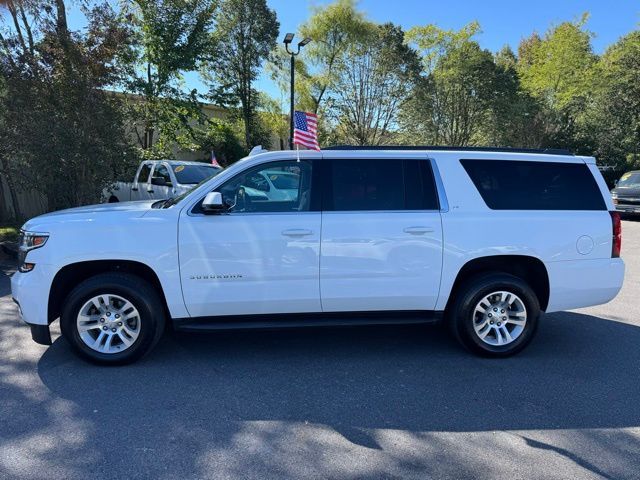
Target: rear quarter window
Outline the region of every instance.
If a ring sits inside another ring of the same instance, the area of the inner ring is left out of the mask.
[[[608,209],[607,208],[597,183],[587,165],[580,163],[576,164],[570,163],[502,160],[461,160],[462,165],[489,208],[496,210],[578,210],[588,211]]]

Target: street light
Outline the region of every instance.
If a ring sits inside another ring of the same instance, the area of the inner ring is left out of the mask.
[[[298,43],[296,51],[290,50],[289,46],[292,42],[295,35],[294,33],[287,33],[284,38],[283,42],[285,46],[287,53],[290,54],[291,60],[290,68],[291,70],[291,77],[290,90],[291,94],[290,107],[290,126],[289,147],[293,149],[294,113],[294,97],[295,93],[294,89],[295,71],[295,58],[300,52],[301,48],[311,42],[311,39],[307,37]]]

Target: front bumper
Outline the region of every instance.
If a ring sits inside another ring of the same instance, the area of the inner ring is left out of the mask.
[[[11,297],[18,306],[19,315],[22,320],[30,326],[33,340],[38,343],[49,345],[51,344],[51,339],[49,331],[48,310],[48,299],[52,280],[55,274],[53,267],[43,264],[37,264],[33,271],[26,273],[17,272],[12,275],[11,280]]]
[[[617,203],[616,205],[615,203],[616,211],[623,214],[640,214],[640,205],[636,204],[631,204]]]

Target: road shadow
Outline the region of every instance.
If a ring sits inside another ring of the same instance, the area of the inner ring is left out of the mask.
[[[640,385],[636,378],[640,367],[640,327],[574,312],[545,316],[535,342],[518,356],[498,361],[474,357],[458,347],[441,328],[418,326],[315,329],[166,336],[155,351],[135,365],[115,368],[97,367],[75,358],[61,337],[41,355],[34,370],[33,357],[20,354],[32,345],[26,328],[6,316],[0,318],[0,342],[11,362],[0,365],[0,406],[4,412],[0,426],[0,476],[18,477],[21,471],[47,471],[50,478],[125,477],[131,478],[244,477],[251,471],[255,478],[297,478],[313,471],[321,478],[334,471],[333,478],[381,478],[393,471],[404,477],[474,477],[479,468],[490,478],[504,473],[505,463],[488,466],[480,460],[499,447],[519,462],[530,461],[521,448],[553,453],[596,474],[619,478],[627,477],[640,452],[640,442],[625,427],[640,427]],[[550,443],[540,432],[557,430],[556,441]],[[606,463],[590,454],[594,447]],[[5,299],[0,308],[15,310]]]
[[[63,339],[58,339],[38,361],[38,374],[46,386],[57,394],[89,409],[109,398],[103,409],[114,409],[130,425],[136,425],[140,413],[153,409],[172,413],[169,421],[186,429],[194,421],[283,421],[320,423],[331,427],[349,437],[362,437],[361,429],[391,428],[413,431],[468,431],[634,427],[640,425],[640,384],[636,378],[640,367],[640,327],[576,313],[563,313],[545,316],[539,334],[530,347],[516,357],[501,360],[481,359],[463,351],[438,327],[413,327],[339,328],[257,332],[230,332],[202,335],[175,334],[166,338],[152,354],[133,366],[115,368],[94,367],[74,358]],[[116,409],[126,403],[128,414]],[[354,442],[367,443],[366,437]]]

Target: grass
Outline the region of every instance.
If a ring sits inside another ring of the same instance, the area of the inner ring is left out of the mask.
[[[0,241],[17,241],[19,233],[19,229],[17,227],[7,226],[0,226]]]

